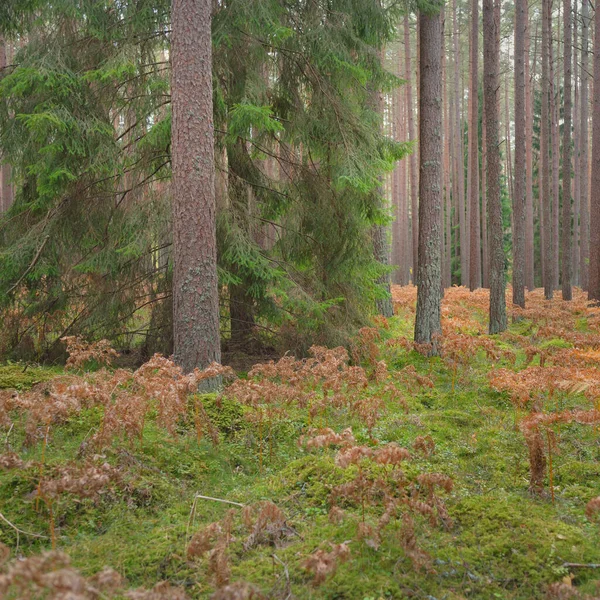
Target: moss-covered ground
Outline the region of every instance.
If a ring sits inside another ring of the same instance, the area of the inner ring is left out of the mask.
[[[492,361],[482,351],[458,366],[385,342],[412,332],[412,309],[401,305],[378,343],[392,381],[408,364],[434,382],[434,387],[404,386],[408,410],[390,400],[371,433],[356,416],[337,409],[318,416],[311,425],[326,425],[338,432],[351,425],[358,442],[368,444],[394,442],[409,449],[417,436],[432,436],[436,450],[430,457],[415,456],[406,470],[441,472],[451,477],[455,486],[446,500],[452,527],[432,526],[425,520],[417,520],[417,542],[432,558],[431,568],[416,570],[401,547],[398,524],[387,527],[377,550],[357,539],[355,518],[334,525],[328,518],[330,489],[349,479],[349,471],[335,465],[333,449],[308,452],[297,441],[308,428],[306,412],[291,410],[278,416],[267,434],[245,418],[246,408],[232,399],[219,402],[213,396],[202,397],[207,413],[220,433],[217,447],[206,436],[198,440],[194,427],[183,422],[175,437],[161,430],[150,419],[142,440],[118,441],[101,451],[105,460],[123,471],[123,482],[95,499],[64,498],[53,505],[57,547],[69,554],[75,566],[88,576],[108,565],[120,572],[132,586],[150,586],[162,579],[183,587],[191,598],[209,598],[216,588],[205,559],[188,560],[185,548],[191,534],[205,525],[221,519],[233,506],[211,500],[195,498],[196,494],[246,504],[269,499],[283,510],[294,533],[277,546],[261,545],[245,550],[241,538],[233,542],[230,552],[232,580],[242,579],[256,585],[267,597],[280,598],[356,600],[399,598],[458,599],[521,599],[544,598],[548,584],[563,580],[585,593],[595,593],[600,570],[587,565],[600,564],[600,524],[585,517],[586,502],[600,494],[600,432],[595,426],[565,425],[551,451],[554,495],[533,496],[529,491],[528,450],[518,424],[521,415],[506,393],[491,389],[487,373],[498,366],[518,370],[524,367],[525,355],[514,334],[528,334],[536,324],[527,318],[511,323],[508,335],[497,338],[498,345],[513,352],[517,359]],[[96,408],[85,410],[53,429],[45,449],[42,442],[24,448],[21,424],[0,431],[2,449],[17,451],[23,460],[40,461],[44,451],[44,469],[78,459],[81,446],[100,425],[100,411]],[[49,513],[36,503],[35,492],[41,475],[36,468],[0,471],[0,513],[23,531],[49,535]],[[301,565],[310,553],[350,539],[351,557],[319,587]],[[56,370],[13,364],[0,367],[0,387],[23,389],[55,375]],[[16,554],[28,555],[50,548],[50,539],[20,535],[0,521],[0,539]],[[565,394],[552,400],[564,406],[590,407],[584,397]],[[485,321],[485,315],[476,307],[462,306],[474,322]],[[570,345],[568,340],[533,340],[538,344]],[[577,316],[581,331],[586,331],[586,315]]]

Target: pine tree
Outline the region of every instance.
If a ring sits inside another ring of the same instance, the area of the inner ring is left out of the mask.
[[[564,0],[563,6],[564,28],[564,109],[562,169],[562,200],[563,204],[562,219],[562,247],[561,264],[562,294],[563,300],[572,300],[571,268],[572,264],[571,248],[572,230],[571,232],[572,210],[571,204],[572,200],[571,189],[572,172],[571,157],[571,143],[572,133],[571,129],[572,109],[571,55],[572,51],[571,8],[571,0]]]
[[[486,110],[487,175],[488,226],[490,250],[490,295],[489,330],[492,334],[504,331],[507,326],[505,299],[505,286],[502,213],[500,182],[501,168],[500,155],[499,116],[499,17],[492,0],[484,0],[483,5],[484,67],[484,99]]]
[[[428,7],[420,11],[419,41],[420,51],[419,90],[419,147],[420,151],[419,206],[419,257],[417,282],[418,286],[415,328],[415,339],[416,343],[431,344],[432,353],[437,354],[439,350],[437,338],[441,332],[441,241],[440,220],[442,197],[440,184],[442,163],[442,76],[441,69],[442,19],[438,7]]]

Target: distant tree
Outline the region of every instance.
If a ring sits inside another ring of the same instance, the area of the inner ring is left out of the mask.
[[[589,182],[588,178],[589,174],[589,26],[590,22],[589,11],[589,0],[583,0],[581,14],[582,25],[581,60],[580,114],[580,153],[579,157],[580,165],[579,175],[580,179],[580,242],[579,265],[581,286],[584,290],[588,290],[588,281],[590,250],[590,214],[589,209],[590,203]]]
[[[470,103],[469,144],[470,161],[469,162],[470,210],[469,229],[470,233],[469,282],[470,289],[474,290],[481,287],[481,262],[479,184],[479,90],[478,82],[479,41],[479,0],[472,0],[471,7],[471,26],[470,89],[469,93]]]
[[[592,151],[590,209],[590,238],[589,261],[589,279],[588,296],[590,300],[600,300],[600,10],[596,9],[595,14],[594,53],[594,76],[593,99],[592,130]]]
[[[525,216],[526,194],[526,169],[522,167],[526,164],[526,113],[525,90],[525,40],[527,24],[527,0],[516,0],[515,9],[514,90],[515,151],[514,156],[515,161],[514,176],[513,211],[513,272],[512,276],[513,290],[513,303],[521,307],[525,307]]]
[[[562,242],[561,267],[562,300],[572,300],[571,269],[572,265],[571,248],[572,230],[571,232],[572,209],[571,204],[572,200],[571,187],[572,176],[571,153],[572,133],[571,129],[572,111],[572,71],[572,38],[571,15],[571,0],[564,0],[563,6],[564,40],[564,112],[562,160],[562,200],[563,204],[562,217]]]

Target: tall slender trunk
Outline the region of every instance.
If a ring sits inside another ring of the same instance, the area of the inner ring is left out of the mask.
[[[219,302],[216,260],[215,190],[214,185],[214,139],[212,89],[211,0],[172,0],[172,45],[171,50],[172,72],[172,99],[173,233],[174,252],[173,301],[174,354],[176,361],[186,373],[197,367],[204,368],[214,361],[220,361]],[[218,381],[210,379],[206,387],[215,387]]]
[[[588,289],[588,296],[590,300],[600,300],[600,7],[597,7],[595,13],[594,56],[594,76],[593,99],[592,130],[592,154],[590,208],[590,235]]]
[[[493,334],[506,330],[507,325],[505,298],[505,286],[502,215],[500,187],[501,164],[500,157],[499,115],[499,33],[500,19],[493,0],[483,0],[484,71],[484,99],[486,110],[488,215],[490,254],[490,293],[489,332]]]
[[[530,72],[530,50],[531,40],[529,19],[528,18],[525,49],[526,123],[526,197],[525,220],[525,247],[524,251],[525,271],[525,284],[529,290],[533,290],[535,286],[534,271],[535,258],[534,257],[534,222],[533,199],[533,81]]]
[[[572,226],[573,232],[572,237],[571,260],[572,282],[575,286],[580,284],[578,267],[579,247],[580,179],[579,166],[580,138],[579,100],[578,69],[577,51],[578,47],[578,33],[577,18],[573,19],[573,36],[572,51],[574,52],[573,69],[574,94],[573,113],[572,117],[573,127],[573,146],[574,150],[572,159],[573,179],[573,213]],[[577,0],[575,0],[574,13],[577,13]]]
[[[525,308],[525,232],[526,192],[526,170],[521,167],[526,164],[526,109],[525,86],[525,41],[528,15],[527,0],[516,0],[515,7],[515,37],[514,60],[515,65],[514,84],[515,163],[514,174],[513,207],[513,273],[512,277],[513,291],[513,303]]]
[[[580,231],[580,245],[579,266],[581,285],[584,290],[588,290],[588,284],[590,240],[590,219],[589,170],[589,26],[590,22],[589,13],[589,0],[582,0],[582,47],[580,107]]]
[[[470,72],[470,105],[471,109],[469,131],[470,167],[469,179],[470,183],[470,195],[469,199],[470,205],[470,243],[469,276],[470,289],[474,290],[481,287],[481,263],[479,189],[479,130],[478,72],[479,46],[478,42],[479,34],[479,0],[472,0],[471,21],[471,49]]]
[[[415,341],[419,343],[431,344],[431,352],[437,354],[439,350],[437,335],[441,334],[441,243],[440,220],[441,203],[440,172],[442,165],[442,106],[441,65],[442,19],[440,13],[421,12],[419,30],[420,58],[419,81],[419,138],[420,142],[419,213],[419,240],[418,285],[415,330]]]
[[[461,95],[459,95],[460,78],[459,73],[460,56],[459,49],[459,34],[457,18],[457,11],[456,0],[453,0],[452,6],[453,12],[453,51],[454,73],[454,97],[455,122],[456,130],[454,156],[455,154],[455,163],[454,170],[457,181],[457,201],[459,229],[459,241],[461,280],[461,285],[467,285],[468,281],[468,245],[466,231],[465,206],[464,173],[464,159],[461,111]]]
[[[488,237],[487,214],[487,144],[486,121],[486,109],[484,101],[482,109],[482,150],[481,173],[481,188],[482,194],[481,217],[482,247],[483,288],[489,288],[489,246]]]
[[[558,122],[559,100],[559,86],[555,83],[554,47],[552,33],[552,3],[550,3],[550,36],[549,40],[550,96],[551,128],[552,179],[552,272],[553,288],[558,290],[559,266],[559,196],[560,192],[559,175],[559,127]],[[560,26],[560,20],[558,22]]]
[[[415,278],[417,273],[418,255],[418,187],[417,152],[416,148],[410,156],[409,161],[410,194],[412,221],[412,245],[413,267],[413,283],[416,283]],[[411,142],[415,142],[414,110],[412,84],[413,79],[412,75],[410,31],[408,15],[404,15],[404,38],[405,60],[405,98],[408,121],[408,137]]]
[[[443,163],[444,195],[445,209],[442,210],[443,219],[442,226],[442,238],[444,249],[443,276],[443,287],[447,288],[451,287],[451,227],[450,221],[451,217],[451,191],[450,174],[451,172],[450,165],[452,130],[452,120],[450,116],[448,101],[447,81],[445,37],[443,35],[442,42],[442,59],[444,63],[443,97],[444,115],[444,158]]]
[[[550,183],[550,121],[551,117],[549,100],[550,88],[550,75],[549,71],[550,55],[550,0],[542,0],[542,95],[540,141],[542,169],[542,178],[541,199],[543,203],[542,211],[543,241],[543,282],[546,299],[552,299],[554,287],[553,278],[551,210],[552,202]]]
[[[562,250],[561,279],[563,300],[572,300],[571,275],[571,178],[572,174],[571,155],[571,136],[572,86],[571,79],[572,75],[571,68],[572,37],[571,26],[571,0],[563,0],[564,42],[564,121],[562,157],[562,200],[563,204],[562,217]]]
[[[11,206],[13,202],[12,171],[11,165],[5,162],[0,165],[0,213],[8,210]],[[9,64],[9,58],[8,45],[1,35],[0,38],[0,72]]]

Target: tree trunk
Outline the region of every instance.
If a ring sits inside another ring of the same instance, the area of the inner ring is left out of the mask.
[[[534,269],[535,260],[534,255],[534,227],[533,194],[533,83],[530,73],[530,51],[531,37],[529,31],[529,18],[527,24],[525,55],[525,74],[526,128],[526,197],[525,220],[525,240],[524,259],[525,269],[524,282],[530,292],[535,288]],[[528,13],[527,0],[525,0],[525,9]]]
[[[409,158],[410,199],[411,203],[412,225],[412,244],[413,266],[413,283],[416,283],[415,278],[417,273],[418,255],[418,189],[417,150],[415,149]],[[404,38],[405,60],[405,98],[408,121],[408,133],[409,141],[414,142],[415,138],[414,113],[412,83],[411,51],[410,32],[408,14],[404,15]]]
[[[573,127],[573,142],[574,154],[572,159],[573,177],[573,215],[572,224],[573,232],[572,237],[571,260],[571,280],[574,285],[580,285],[580,281],[578,268],[579,246],[580,183],[579,164],[580,141],[579,94],[578,77],[579,79],[577,54],[578,42],[578,34],[577,19],[573,19],[573,38],[572,51],[574,52],[573,69],[574,94],[573,113],[572,117]],[[577,13],[577,0],[575,0],[574,13]]]
[[[562,157],[562,199],[563,203],[562,218],[562,261],[561,278],[563,300],[572,300],[571,275],[571,175],[571,139],[572,135],[571,128],[572,109],[571,88],[571,54],[572,50],[571,13],[571,0],[564,0],[563,4],[564,42],[564,121]]]
[[[441,64],[442,22],[441,13],[421,12],[419,32],[420,56],[419,85],[419,138],[420,142],[419,213],[419,240],[418,287],[415,329],[415,342],[431,345],[431,353],[439,354],[438,337],[441,333],[441,244],[440,217],[442,196],[440,186],[440,174],[442,166],[442,89]]]
[[[480,207],[479,202],[479,135],[478,70],[479,48],[478,42],[479,34],[479,0],[472,0],[471,19],[471,48],[470,71],[470,90],[469,95],[471,99],[470,103],[471,109],[469,131],[470,171],[469,177],[470,181],[470,217],[469,221],[470,235],[469,282],[471,291],[481,287]]]
[[[188,373],[196,367],[204,368],[214,361],[220,362],[219,303],[216,261],[215,191],[214,184],[214,141],[212,95],[211,0],[172,0],[172,135],[174,268],[173,281],[174,312],[173,317],[175,361]],[[219,381],[215,380],[207,385],[215,388]]]
[[[590,209],[590,235],[588,289],[588,296],[590,300],[600,300],[600,11],[598,6],[595,12],[594,57],[593,113],[592,118],[592,151]]]
[[[505,278],[504,274],[505,258],[503,248],[502,210],[500,188],[501,163],[500,157],[499,120],[499,19],[493,0],[483,0],[484,71],[484,99],[486,111],[487,173],[487,192],[490,256],[490,294],[489,330],[492,335],[505,330],[507,326],[505,299]]]
[[[522,169],[526,162],[526,111],[525,88],[525,40],[527,25],[527,0],[516,0],[515,7],[515,38],[514,61],[515,65],[514,82],[514,94],[515,158],[513,201],[513,273],[512,277],[513,291],[513,303],[524,308],[525,304],[525,230],[526,192],[526,169]]]
[[[559,127],[558,122],[559,100],[558,93],[559,87],[555,82],[555,70],[554,61],[554,53],[552,33],[552,12],[550,12],[550,37],[549,41],[550,93],[551,129],[552,178],[552,269],[553,289],[558,289],[559,267],[559,196],[560,192],[559,177]],[[552,4],[550,3],[549,11],[552,11]],[[558,22],[560,26],[560,20]]]
[[[482,245],[482,254],[483,288],[489,288],[489,249],[488,238],[487,215],[487,145],[486,122],[486,118],[485,101],[482,108],[482,153],[481,184],[482,194],[481,217]]]
[[[8,210],[11,206],[13,202],[12,174],[11,165],[5,162],[6,163],[0,165],[0,213]],[[8,64],[8,56],[7,45],[2,36],[0,36],[0,73]]]
[[[546,299],[553,299],[553,285],[554,279],[552,269],[552,241],[551,210],[552,200],[550,188],[550,121],[551,117],[549,101],[550,85],[549,65],[550,59],[549,55],[550,47],[550,12],[549,8],[550,0],[542,0],[542,98],[540,136],[540,158],[542,165],[541,199],[543,204],[542,211],[543,243],[543,282]]]
[[[580,107],[580,197],[580,245],[579,266],[581,285],[584,290],[588,290],[590,228],[589,213],[590,202],[589,187],[589,57],[589,0],[582,0],[582,49]]]

